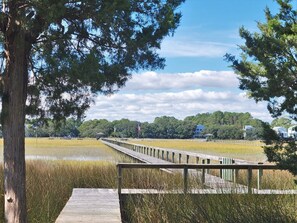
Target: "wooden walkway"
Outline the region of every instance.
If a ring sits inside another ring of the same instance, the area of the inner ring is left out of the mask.
[[[167,161],[141,153],[134,151],[130,149],[124,148],[126,147],[119,146],[115,144],[104,141],[101,142],[112,148],[133,158],[138,160],[139,161],[144,163],[155,164],[172,164],[171,162]]]
[[[121,217],[119,199],[118,195],[117,190],[113,189],[79,189],[74,189],[71,197],[57,219],[55,223],[121,223]]]
[[[151,164],[172,164],[172,162],[167,161],[141,153],[126,148],[109,142],[103,141],[101,142],[116,150],[131,157],[140,161],[141,162]],[[215,176],[205,173],[205,180],[204,185],[211,188],[215,189],[230,188],[234,188],[234,186],[240,190],[247,190],[247,188],[245,185],[235,184],[232,182],[227,181],[219,177]],[[200,177],[202,173],[195,170],[189,170],[189,174]],[[182,174],[182,170],[166,169],[161,169],[170,172],[181,172]]]

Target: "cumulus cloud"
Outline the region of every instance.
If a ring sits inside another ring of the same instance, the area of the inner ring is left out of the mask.
[[[202,70],[192,73],[173,73],[165,74],[153,72],[145,72],[133,75],[133,78],[129,80],[125,88],[116,94],[108,96],[98,95],[95,99],[95,103],[87,113],[87,119],[97,119],[118,120],[124,118],[132,120],[152,122],[155,117],[165,116],[173,116],[179,119],[183,119],[187,116],[195,115],[199,113],[213,112],[217,110],[235,112],[249,112],[256,118],[266,121],[270,121],[271,119],[267,111],[265,102],[256,104],[253,100],[248,98],[244,92],[238,90],[238,80],[235,73],[231,71],[216,71]]]
[[[134,91],[138,90],[143,91],[150,90],[162,90],[160,91],[173,90],[193,89],[202,88],[232,88],[234,89],[238,87],[239,83],[235,73],[232,71],[218,71],[202,70],[197,72],[189,73],[171,73],[171,74],[151,72],[146,72],[139,74],[135,74],[127,83],[125,87],[121,91]]]
[[[217,110],[235,112],[249,112],[255,117],[270,122],[265,103],[260,103],[256,104],[253,100],[247,98],[244,94],[227,91],[219,91],[219,92],[197,89],[195,90],[188,90],[176,92],[166,92],[135,94],[115,94],[108,97],[100,95],[96,98],[96,104],[89,110],[87,115],[88,119],[100,119],[104,118],[110,120],[116,120],[126,118],[132,120],[152,122],[155,117],[164,116],[173,116],[179,119],[184,119],[186,116],[195,115],[199,113],[213,112]]]

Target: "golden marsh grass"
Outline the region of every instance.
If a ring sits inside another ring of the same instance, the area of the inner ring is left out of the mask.
[[[104,159],[100,161],[71,161],[59,160],[55,161],[39,160],[27,161],[27,177],[28,221],[34,223],[53,223],[70,197],[73,188],[115,188],[117,179],[116,162],[133,162],[120,155],[98,141],[93,139],[76,140],[50,139],[31,138],[26,140],[26,155],[54,156],[62,158],[73,156],[100,156]],[[184,223],[201,222],[297,222],[296,209],[296,195],[279,196],[275,195],[265,196],[235,195],[207,195],[203,196],[165,195],[126,196],[122,198],[122,210],[125,217],[124,222],[134,223],[165,222],[171,223],[180,222]],[[178,174],[173,176],[156,170],[125,170],[123,174],[123,187],[132,188],[177,189],[183,186],[182,177]],[[190,151],[194,151],[200,148],[200,152],[207,151],[216,155],[215,150],[227,151],[233,145],[231,154],[235,154],[236,145],[241,148],[250,148],[250,146],[228,143],[211,149],[212,144],[208,143],[204,145],[198,141],[194,143],[181,140],[159,140],[164,144],[157,144],[158,140],[150,140],[156,142],[155,146],[170,148],[185,148]],[[283,185],[277,182],[283,182],[291,177],[286,171],[271,171],[264,175],[263,180],[265,187],[279,188]],[[0,215],[3,216],[3,171],[0,171],[0,191],[2,199],[0,201]],[[189,181],[189,187],[200,187],[196,183]],[[260,149],[255,146],[254,155],[258,156]],[[137,139],[136,143],[145,144]],[[243,173],[242,181],[246,180]],[[245,154],[240,150],[239,154]],[[291,187],[291,184],[284,187]],[[198,143],[202,147],[197,147]]]
[[[135,139],[133,140],[129,140],[129,142],[139,144],[158,147],[167,148],[177,149],[194,152],[225,157],[229,157],[247,160],[252,161],[256,161],[258,162],[266,160],[266,156],[265,155],[262,147],[264,144],[259,141],[247,141],[241,140],[243,141],[238,140],[234,141],[230,140],[222,141],[223,140],[217,141],[209,141],[209,142],[196,139],[194,140],[173,140],[159,139],[155,140],[147,139]]]

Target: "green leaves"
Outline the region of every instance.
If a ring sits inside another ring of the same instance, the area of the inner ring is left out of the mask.
[[[240,88],[249,92],[249,95],[257,101],[268,101],[267,109],[273,117],[277,117],[285,113],[290,115],[293,120],[297,121],[297,94],[296,96],[297,88],[296,74],[297,68],[297,31],[296,27],[297,21],[297,11],[293,7],[290,0],[277,0],[281,10],[275,15],[272,15],[268,8],[266,11],[266,23],[258,23],[259,32],[252,33],[243,28],[240,29],[240,36],[245,40],[245,44],[239,48],[243,51],[240,60],[231,55],[226,54],[225,59],[231,63],[231,66],[239,76],[240,84]],[[267,145],[264,148],[269,161],[278,163],[280,168],[289,170],[295,175],[297,175],[297,146],[294,141],[282,140],[269,128],[264,128],[264,138]]]
[[[162,69],[165,65],[165,60],[159,56],[156,52],[165,36],[172,34],[179,24],[181,14],[175,11],[184,0],[147,0],[143,1],[133,0],[117,0],[113,1],[107,0],[88,0],[84,1],[54,0],[29,0],[28,4],[8,10],[9,16],[14,16],[14,11],[18,14],[23,26],[28,46],[30,50],[26,56],[29,65],[28,70],[34,80],[28,89],[29,106],[27,110],[28,114],[40,115],[54,118],[60,120],[73,114],[81,116],[90,105],[93,96],[98,93],[110,94],[120,89],[134,72],[140,69]],[[5,21],[6,17],[2,16],[0,20],[3,24],[0,26],[3,36],[8,35],[5,30]]]
[[[252,33],[242,27],[240,30],[240,36],[245,40],[245,44],[239,48],[242,50],[241,60],[237,59],[233,56],[229,55],[224,56],[227,61],[231,62],[231,66],[240,77],[240,88],[249,92],[250,96],[257,101],[268,101],[268,109],[275,118],[285,112],[290,114],[297,120],[295,116],[297,111],[295,106],[297,101],[295,93],[297,89],[296,80],[297,58],[297,54],[296,9],[293,8],[289,1],[278,1],[280,6],[280,10],[278,14],[272,15],[268,9],[266,9],[266,23],[258,23],[259,32]]]

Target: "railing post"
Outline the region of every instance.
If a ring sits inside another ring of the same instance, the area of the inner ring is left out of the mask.
[[[156,151],[155,147],[153,150],[153,157],[155,157]]]
[[[188,186],[188,168],[186,164],[184,167],[184,194],[187,194]]]
[[[196,164],[200,163],[199,162],[199,157],[196,157]]]
[[[186,155],[186,162],[188,165],[189,161],[189,155]]]
[[[122,169],[121,165],[116,166],[118,167],[118,194],[121,195],[122,180]]]
[[[205,182],[205,168],[202,168],[201,181],[203,185]]]
[[[176,153],[172,152],[172,161],[174,164],[174,158],[175,154]]]
[[[220,178],[223,178],[223,172],[221,167],[220,170]],[[218,162],[221,164],[224,162],[221,160]]]
[[[234,181],[236,184],[238,177],[239,179],[239,169],[235,169],[234,174]]]
[[[169,161],[169,151],[166,151],[166,160]]]
[[[260,190],[261,188],[262,183],[263,169],[259,166],[257,180],[257,189]],[[264,164],[260,162],[259,161],[258,165],[262,165]]]
[[[252,168],[250,167],[248,167],[248,171],[247,182],[248,190],[248,194],[251,194],[252,192]]]
[[[162,160],[164,160],[164,150],[162,150]]]
[[[179,155],[179,165],[181,162],[182,154],[180,152]]]
[[[158,158],[160,158],[160,148],[159,150],[158,148],[157,153]]]

